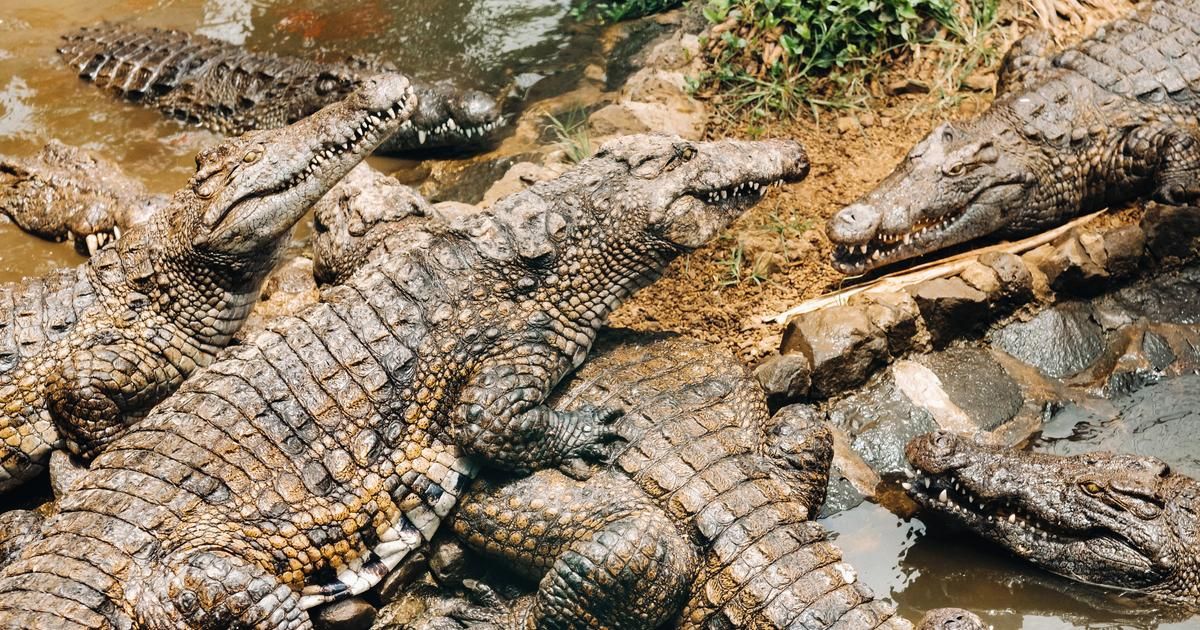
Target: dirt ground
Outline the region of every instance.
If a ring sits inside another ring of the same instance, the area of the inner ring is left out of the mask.
[[[804,300],[841,288],[848,281],[829,264],[831,246],[824,234],[825,222],[837,211],[871,189],[896,166],[913,145],[943,120],[966,118],[984,110],[992,98],[991,92],[963,92],[958,95],[958,105],[944,106],[947,100],[934,94],[882,96],[870,102],[867,111],[825,111],[817,122],[810,116],[752,123],[744,117],[730,120],[713,118],[708,135],[712,137],[794,138],[804,143],[813,167],[806,181],[771,191],[760,204],[745,215],[718,241],[676,262],[659,282],[641,292],[612,316],[612,325],[644,330],[676,331],[726,345],[751,365],[778,347],[783,326],[761,323],[763,317],[779,313]],[[1061,36],[1064,41],[1076,40],[1102,19],[1079,25]],[[1009,38],[1034,27],[1035,22],[1013,23]],[[913,68],[894,68],[890,78],[902,77]]]

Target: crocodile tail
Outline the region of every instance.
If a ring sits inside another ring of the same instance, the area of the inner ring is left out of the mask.
[[[119,24],[106,23],[97,26],[86,27],[64,36],[58,51],[66,63],[78,70],[80,77],[132,101],[151,101],[179,87],[184,81],[194,78],[207,61],[226,52],[231,45],[199,35],[173,30],[135,28]]]

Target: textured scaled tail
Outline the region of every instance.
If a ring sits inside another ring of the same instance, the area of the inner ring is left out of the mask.
[[[730,525],[716,538],[702,561],[701,571],[692,588],[692,594],[679,619],[678,628],[689,629],[728,627],[891,629],[911,628],[911,624],[895,615],[894,605],[876,598],[870,589],[859,581],[854,568],[842,560],[841,551],[828,540],[828,534],[820,524],[797,517],[797,512],[784,502],[761,506]]]
[[[57,49],[66,63],[78,70],[80,77],[106,89],[110,89],[131,100],[151,100],[176,88],[210,59],[226,50],[230,45],[206,37],[173,30],[135,28],[123,25],[107,23],[92,27],[85,27],[63,37],[64,43]]]

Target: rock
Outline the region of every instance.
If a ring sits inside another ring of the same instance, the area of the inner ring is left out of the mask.
[[[352,597],[320,608],[312,615],[313,627],[318,630],[368,630],[374,622],[377,614],[376,609],[360,597]]]
[[[980,256],[977,262],[990,268],[995,274],[1000,287],[999,294],[990,296],[993,310],[1006,311],[1029,302],[1033,297],[1033,279],[1031,273],[1019,256],[1006,252],[989,252]]]
[[[442,584],[459,584],[466,574],[467,554],[459,542],[453,539],[444,539],[439,541],[435,539],[435,545],[431,553],[429,561],[429,568],[434,577]]]
[[[928,344],[928,336],[922,333],[919,326],[920,312],[915,301],[907,292],[871,292],[858,294],[850,299],[849,304],[866,306],[871,323],[885,333],[889,354],[899,356],[911,351],[925,349]]]
[[[861,113],[857,116],[858,122],[865,128],[871,127],[877,124],[877,120],[875,114],[869,111]]]
[[[702,110],[678,109],[658,103],[644,103],[629,101],[609,105],[593,113],[589,118],[589,130],[594,137],[603,137],[655,132],[677,135],[688,139],[699,140],[702,135],[706,118]]]
[[[848,435],[854,452],[878,475],[901,472],[908,466],[903,453],[907,442],[917,435],[936,430],[940,427],[929,411],[913,403],[898,387],[892,370],[884,370],[871,380],[866,386],[831,404],[828,410],[829,421]],[[867,491],[855,484],[859,491],[873,496],[874,487]],[[835,464],[838,460],[837,437],[835,433]]]
[[[424,549],[418,549],[408,554],[395,569],[393,569],[375,589],[383,605],[386,605],[398,599],[402,593],[424,573],[428,570],[427,556]]]
[[[955,277],[930,280],[909,288],[909,292],[913,297],[921,313],[935,347],[940,347],[966,334],[973,333],[983,328],[989,320],[987,295],[967,284],[962,278]]]
[[[1200,208],[1189,207],[1164,206],[1151,203],[1142,219],[1141,225],[1145,238],[1145,246],[1155,258],[1161,261],[1168,258],[1180,260],[1193,256],[1197,250],[1196,237],[1200,235]]]
[[[664,69],[678,69],[686,66],[699,55],[700,49],[699,37],[694,34],[682,34],[679,38],[672,37],[653,46],[646,57],[646,66]]]
[[[774,355],[761,364],[754,370],[754,374],[769,396],[783,402],[799,400],[808,393],[811,383],[811,364],[807,356],[801,353],[792,353],[784,355]]]
[[[584,69],[583,74],[584,78],[588,80],[603,84],[607,82],[607,77],[604,68],[597,64],[588,64]]]
[[[959,275],[967,284],[987,295],[991,299],[1000,292],[1001,287],[997,273],[991,268],[976,260],[968,262],[966,267]]]
[[[1014,322],[992,334],[993,345],[1022,361],[1037,368],[1047,376],[1059,378],[1078,373],[1099,357],[1105,346],[1100,326],[1091,319],[1089,305],[1077,303],[1066,303],[1044,310],[1028,322]]]
[[[845,134],[860,128],[859,120],[852,116],[843,116],[836,119],[835,124],[837,131],[841,134]]]
[[[1112,278],[1122,278],[1134,276],[1140,268],[1140,264],[1146,247],[1146,235],[1140,227],[1132,225],[1128,225],[1111,230],[1103,235],[1102,242],[1106,259],[1106,270]]]
[[[950,402],[966,414],[975,430],[990,431],[1014,418],[1021,409],[1024,399],[1020,386],[996,360],[991,352],[983,348],[969,347],[965,348],[952,348],[919,357],[917,361],[931,370],[937,377]]]
[[[1025,254],[1023,258],[1027,264],[1040,270],[1046,277],[1049,287],[1053,290],[1085,295],[1098,293],[1107,288],[1108,273],[1104,267],[1106,261],[1103,249],[1094,235],[1082,235],[1072,232],[1053,244],[1045,245]]]
[[[885,86],[885,92],[889,95],[916,94],[923,94],[927,93],[931,90],[928,85],[920,81],[909,78],[903,78],[894,81]]]
[[[630,77],[622,90],[622,96],[629,101],[664,104],[673,108],[694,111],[699,107],[690,96],[687,91],[685,75],[681,72],[661,70],[653,68],[643,68]]]
[[[524,190],[535,183],[555,178],[556,174],[546,167],[530,162],[517,162],[510,167],[500,179],[493,184],[484,194],[479,206],[483,208],[489,207],[497,201],[505,197]]]
[[[799,315],[789,320],[781,345],[781,354],[803,353],[812,366],[811,391],[818,396],[827,396],[861,384],[888,356],[888,345],[884,332],[872,324],[864,306],[846,306],[833,307]]]

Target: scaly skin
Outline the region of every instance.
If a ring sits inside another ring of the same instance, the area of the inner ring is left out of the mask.
[[[1047,570],[1079,581],[1140,593],[1194,609],[1200,604],[1200,536],[1196,516],[1200,509],[1200,482],[1174,472],[1163,462],[1154,458],[1101,452],[1072,456],[1058,456],[978,444],[947,432],[921,435],[908,444],[906,455],[919,474],[909,492],[925,509],[941,514]]]
[[[846,274],[856,274],[993,233],[1020,235],[1057,225],[1069,217],[1144,196],[1175,204],[1191,202],[1200,197],[1200,4],[1195,0],[1161,0],[1143,5],[1130,17],[1112,22],[1075,47],[1049,57],[1047,37],[1038,33],[1014,45],[1001,68],[997,99],[987,111],[974,120],[942,124],[913,148],[904,161],[875,189],[831,218],[826,230],[835,247],[833,266]]]
[[[682,339],[614,336],[598,348],[594,357],[547,402],[558,409],[617,403],[627,411],[615,427],[623,442],[611,465],[580,482],[552,469],[517,480],[489,479],[479,481],[463,499],[451,526],[470,546],[540,581],[536,596],[522,600],[496,621],[501,627],[653,629],[670,620],[669,627],[825,628],[840,623],[847,628],[912,627],[861,584],[821,526],[807,519],[824,500],[833,442],[826,427],[794,418],[769,419],[764,392],[734,356],[706,344]]]
[[[554,384],[582,361],[609,312],[640,287],[652,281],[672,258],[704,243],[758,199],[763,183],[801,178],[808,169],[802,149],[793,142],[695,143],[663,136],[632,136],[615,141],[565,175],[507,198],[485,213],[406,232],[411,247],[360,271],[300,316],[280,319],[252,341],[217,361],[101,454],[45,527],[46,536],[0,574],[0,627],[51,625],[173,627],[312,627],[305,609],[368,589],[414,547],[432,536],[479,464],[522,472],[605,453],[614,409],[587,407],[561,413],[540,404]]]
[[[207,364],[229,343],[255,303],[262,283],[289,241],[292,227],[316,200],[405,120],[416,104],[410,85],[401,75],[379,75],[343,101],[286,129],[251,133],[200,153],[194,178],[148,221],[130,228],[114,245],[102,248],[86,265],[0,288],[0,415],[0,491],[10,489],[41,472],[52,449],[65,447],[86,460],[171,393],[195,370]]]
[[[36,155],[26,158],[0,156],[0,213],[26,231],[43,238],[56,241],[71,240],[78,251],[90,255],[134,225],[145,221],[168,201],[166,196],[148,194],[141,183],[125,175],[116,164],[81,149],[51,141]]]
[[[341,63],[326,63],[250,51],[233,44],[186,32],[108,23],[86,27],[64,36],[64,44],[58,49],[64,60],[80,72],[80,76],[129,100],[159,109],[165,115],[230,135],[285,126],[347,95],[368,77],[381,72],[396,72],[393,66],[354,58]],[[479,144],[504,122],[499,106],[491,97],[474,90],[461,90],[446,82],[413,84],[420,104],[412,116],[412,125],[397,132],[380,146],[379,152],[394,153],[441,147],[463,147]]]

